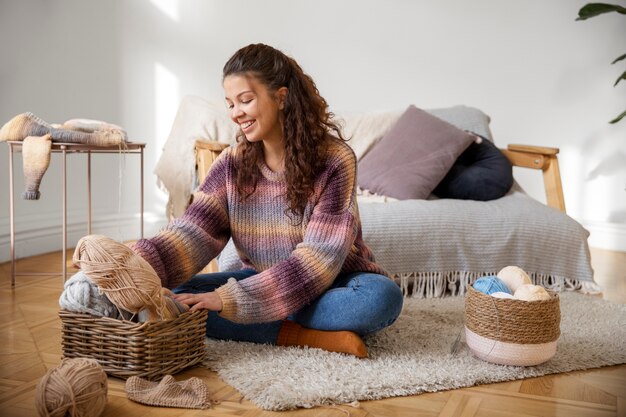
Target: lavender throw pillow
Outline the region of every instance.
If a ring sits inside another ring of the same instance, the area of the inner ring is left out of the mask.
[[[359,161],[357,181],[360,187],[373,193],[399,199],[426,199],[445,176],[458,157],[474,140],[474,136],[416,107],[411,104],[380,142]]]

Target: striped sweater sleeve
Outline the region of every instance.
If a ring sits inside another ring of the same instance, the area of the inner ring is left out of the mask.
[[[331,157],[325,169],[316,182],[314,193],[319,197],[307,224],[302,242],[296,246],[288,258],[257,274],[240,281],[230,278],[227,283],[217,289],[223,303],[222,316],[232,321],[244,323],[266,322],[283,319],[305,306],[328,289],[340,271],[357,236],[358,228],[355,187],[356,175],[356,159],[353,152],[346,146],[346,150]]]
[[[211,167],[204,182],[192,195],[192,202],[182,216],[173,220],[153,238],[140,240],[130,247],[151,265],[159,276],[164,287],[173,288],[186,281],[203,268],[216,256],[220,253],[226,244],[230,235],[226,183],[228,181],[230,152],[225,150],[216,160]]]

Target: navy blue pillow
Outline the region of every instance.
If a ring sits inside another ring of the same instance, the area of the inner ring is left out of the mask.
[[[513,175],[511,163],[493,143],[483,137],[480,143],[472,143],[457,159],[447,174],[434,190],[433,194],[440,198],[448,198],[472,200],[487,201],[503,197],[509,190],[513,183]]]

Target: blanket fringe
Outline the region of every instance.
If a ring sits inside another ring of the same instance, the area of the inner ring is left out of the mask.
[[[445,272],[414,272],[393,274],[392,278],[399,284],[405,297],[418,298],[429,298],[464,295],[468,287],[478,278],[489,275],[496,275],[497,271],[474,272],[464,271],[449,271]],[[577,280],[560,276],[532,272],[528,274],[532,282],[555,292],[572,291],[577,291],[588,294],[597,294],[602,292],[601,286],[594,282]]]

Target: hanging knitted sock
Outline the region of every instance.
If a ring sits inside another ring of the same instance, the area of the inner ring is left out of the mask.
[[[136,402],[148,405],[170,407],[204,409],[212,407],[208,389],[205,383],[200,379],[196,377],[192,377],[186,380],[177,382],[172,375],[167,375],[159,382],[151,382],[136,376],[132,376],[125,382],[125,390],[129,399]]]
[[[91,133],[70,129],[56,128],[41,119],[32,113],[28,112],[15,116],[0,129],[0,141],[20,141],[29,136],[42,136],[50,133],[52,141],[64,143],[78,143],[99,146],[111,146],[118,145],[125,141],[126,135],[124,131],[114,129],[98,130]]]
[[[25,190],[22,195],[23,199],[30,200],[38,200],[40,196],[39,188],[42,178],[50,163],[51,141],[50,134],[42,136],[29,136],[24,139],[22,147],[23,159],[23,170],[25,182]]]
[[[364,343],[358,334],[350,331],[325,331],[305,328],[298,324],[291,321],[284,321],[279,332],[277,340],[277,345],[282,346],[305,346],[323,349],[328,351],[351,354],[360,358],[364,358],[368,356],[367,349]]]

